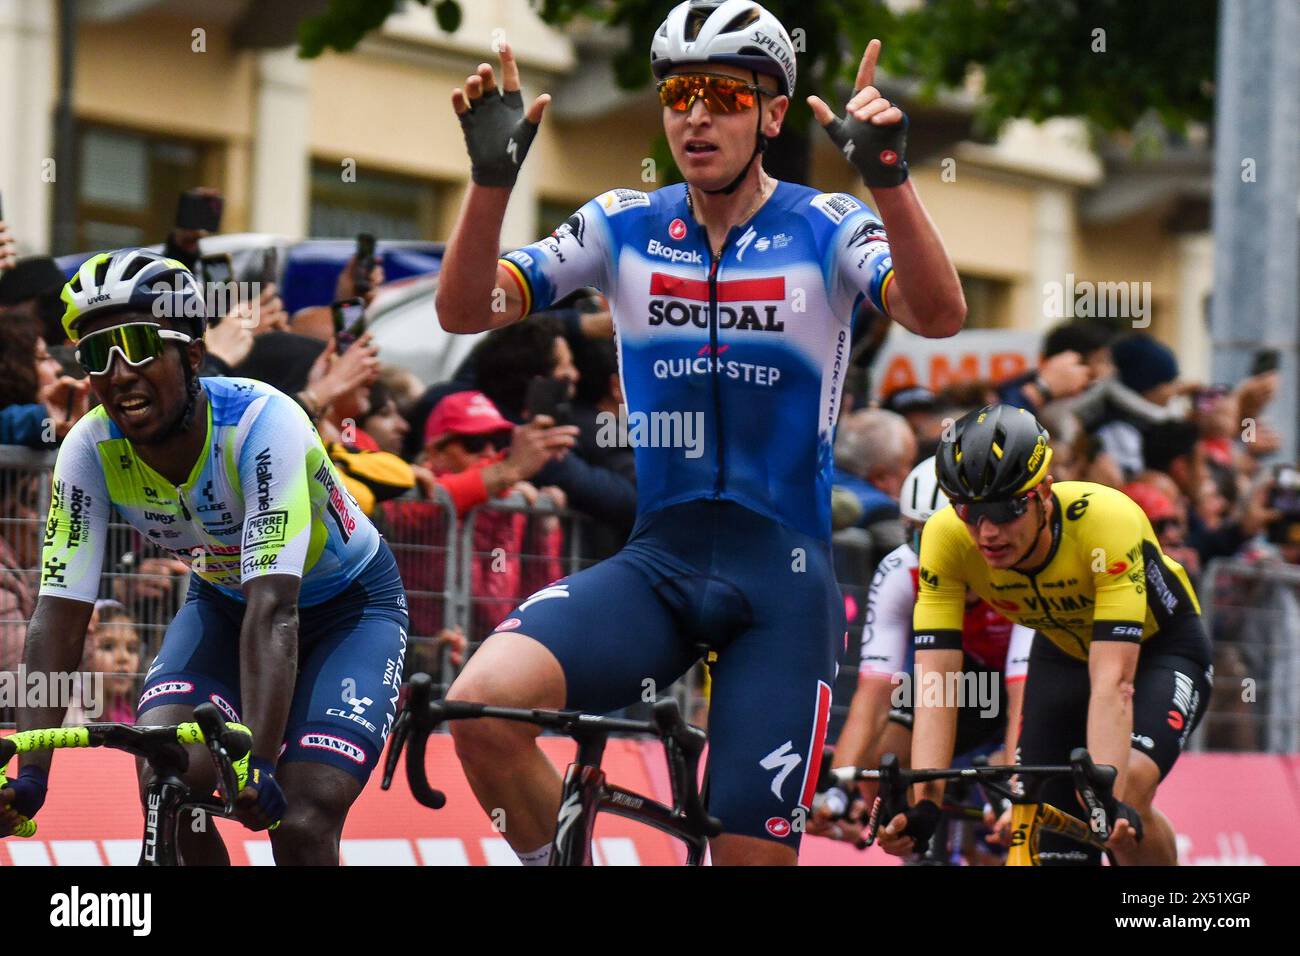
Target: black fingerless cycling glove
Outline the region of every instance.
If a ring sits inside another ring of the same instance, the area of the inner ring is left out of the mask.
[[[525,119],[522,94],[518,90],[503,92],[499,89],[484,92],[481,98],[459,117],[471,162],[471,175],[475,184],[497,187],[513,187],[519,170],[539,127]]]
[[[922,800],[905,812],[907,823],[903,832],[914,839],[914,853],[923,854],[928,850],[931,839],[937,827],[941,813],[939,806],[931,800]]]
[[[860,173],[866,186],[870,188],[886,188],[900,185],[909,177],[905,155],[908,120],[905,114],[900,122],[883,126],[861,121],[850,115],[843,119],[835,118],[825,128],[829,136],[845,157]]]

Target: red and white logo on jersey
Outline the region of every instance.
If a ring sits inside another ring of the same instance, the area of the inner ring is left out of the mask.
[[[790,821],[780,817],[771,817],[766,821],[765,826],[766,830],[773,836],[777,838],[782,839],[788,836],[792,829]]]
[[[668,232],[671,238],[675,240],[680,240],[685,237],[687,231],[687,227],[682,219],[676,218],[669,224]]]
[[[503,621],[497,625],[495,631],[508,631],[518,628],[522,623],[521,618],[513,617]]]

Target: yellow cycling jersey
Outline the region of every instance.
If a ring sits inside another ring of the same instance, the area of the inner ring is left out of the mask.
[[[937,511],[926,523],[921,540],[918,596],[913,620],[916,649],[959,649],[967,586],[1013,622],[1038,630],[1069,656],[1086,661],[1093,640],[1146,642],[1165,631],[1173,647],[1160,642],[1162,651],[1199,658],[1205,655],[1202,629],[1169,626],[1199,615],[1199,605],[1185,570],[1162,552],[1150,522],[1139,506],[1119,490],[1093,482],[1065,481],[1052,485],[1051,548],[1044,564],[1033,572],[989,567],[966,527],[950,506]]]

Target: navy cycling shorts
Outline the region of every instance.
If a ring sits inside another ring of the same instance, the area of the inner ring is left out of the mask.
[[[659,695],[702,656],[702,645],[714,650],[709,718],[708,805],[727,833],[762,837],[797,849],[816,786],[836,669],[844,650],[845,615],[827,544],[730,502],[695,500],[655,512],[641,519],[628,544],[615,556],[538,591],[520,604],[496,629],[536,638],[557,657],[566,676],[567,707],[600,714],[639,702],[649,687]]]
[[[396,714],[409,626],[405,594],[392,553],[382,540],[375,555],[344,591],[317,605],[299,609],[299,669],[278,763],[311,761],[339,767],[364,784],[378,760]],[[146,677],[138,708],[139,715],[161,705],[213,702],[231,719],[238,721],[241,714],[239,644],[245,606],[196,577],[192,578],[186,601],[165,634],[163,644]]]

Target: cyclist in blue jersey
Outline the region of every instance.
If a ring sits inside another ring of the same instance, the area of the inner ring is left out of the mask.
[[[519,706],[611,710],[663,689],[707,651],[713,651],[708,801],[726,831],[711,844],[717,864],[793,864],[817,779],[833,680],[846,626],[829,550],[831,450],[854,313],[864,299],[911,330],[934,337],[955,334],[966,310],[955,270],[906,173],[904,115],[871,85],[881,44],[868,44],[843,121],[816,96],[807,99],[815,115],[870,189],[881,216],[854,197],[776,181],[764,173],[760,155],[781,127],[795,89],[795,48],[778,20],[753,0],[692,0],[673,9],[654,36],[651,53],[669,145],[686,182],[649,193],[616,188],[585,204],[549,237],[498,259],[500,230],[510,192],[549,98],[540,95],[525,112],[513,53],[501,48],[502,85],[485,63],[451,97],[466,136],[473,176],[443,262],[436,310],[445,330],[470,333],[515,322],[583,286],[599,287],[611,300],[638,479],[638,517],[630,540],[618,555],[541,590],[521,603],[471,659],[449,694],[456,698]],[[560,780],[526,727],[472,720],[454,725],[457,751],[482,807],[507,811],[506,838],[525,863],[546,863],[559,807]]]
[[[112,511],[159,547],[192,563],[189,591],[145,677],[137,712],[140,724],[169,725],[190,719],[194,705],[208,700],[253,731],[248,782],[236,799],[237,817],[252,830],[269,828],[276,863],[337,864],[343,820],[376,763],[395,716],[407,636],[407,603],[394,558],[340,479],[308,417],[290,398],[263,383],[239,378],[200,378],[205,324],[202,290],[185,265],[143,249],[127,249],[95,256],[84,263],[63,291],[65,327],[100,405],[69,431],[56,462],[42,559],[40,595],[28,631],[24,662],[29,672],[66,673],[76,670],[99,587]],[[34,754],[23,759],[21,775],[0,793],[0,834],[12,832],[17,815],[31,817],[45,799],[51,755]],[[187,863],[224,863],[230,859],[214,827],[201,819],[180,828],[180,850]],[[18,729],[60,725],[64,713],[55,706],[19,709]],[[192,761],[189,783],[201,792],[214,788],[208,761]]]

